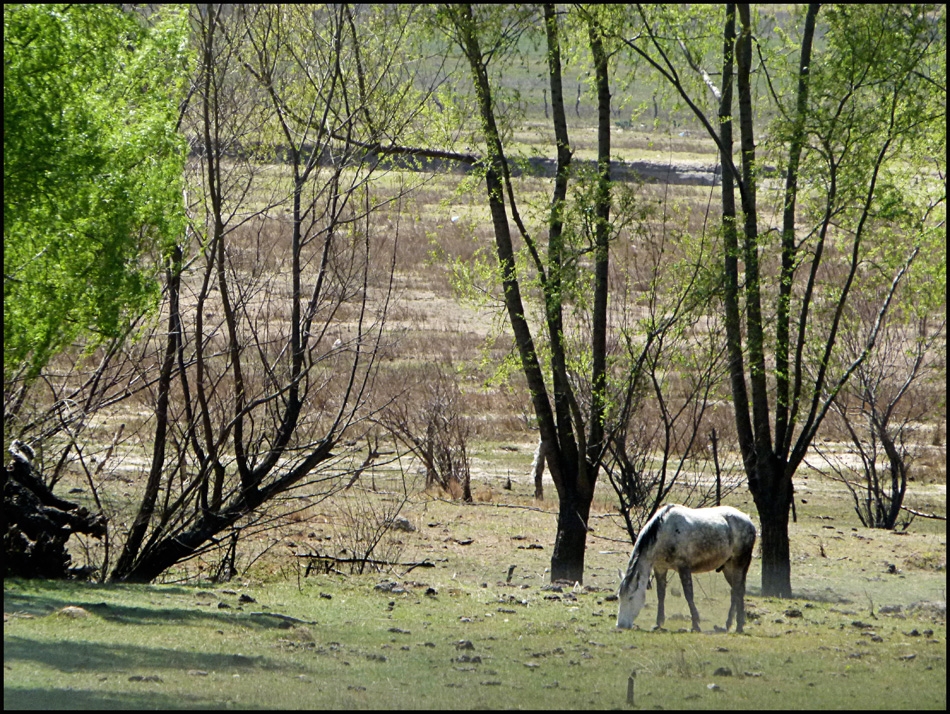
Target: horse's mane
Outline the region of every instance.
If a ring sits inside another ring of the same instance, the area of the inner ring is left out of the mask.
[[[631,557],[628,569],[628,573],[632,572],[639,564],[640,556],[645,552],[656,542],[663,520],[670,509],[672,509],[674,504],[667,504],[657,511],[641,531],[636,541]]]
[[[656,540],[663,520],[669,510],[673,508],[673,504],[667,504],[657,511],[644,528],[637,539],[634,550],[638,552],[641,552],[649,548]]]

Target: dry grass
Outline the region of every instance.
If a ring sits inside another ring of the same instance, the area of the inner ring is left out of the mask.
[[[371,300],[379,301],[388,284],[389,258],[395,250],[394,298],[386,318],[379,370],[365,407],[368,412],[423,390],[433,364],[456,376],[463,398],[463,416],[469,422],[474,498],[482,510],[519,523],[537,513],[520,507],[535,507],[527,472],[536,438],[529,399],[518,371],[496,379],[498,367],[512,354],[513,342],[500,306],[460,299],[452,284],[451,260],[470,265],[480,251],[492,257],[491,226],[481,187],[460,174],[402,176],[393,171],[378,185],[377,200],[394,197],[409,181],[422,182],[418,190],[378,211],[369,230],[381,259],[372,263]],[[102,502],[117,526],[127,521],[140,491],[151,448],[153,388],[145,387],[126,400],[87,415],[76,438],[83,450],[83,461],[73,452],[64,463],[62,490],[83,489],[75,498],[92,507],[87,468],[101,486]],[[710,187],[646,184],[638,189],[641,203],[662,207],[640,226],[619,236],[613,246],[611,285],[617,299],[611,304],[611,325],[632,326],[648,313],[644,300],[655,277],[656,259],[686,258],[687,243],[679,238],[708,232],[708,210],[717,200]],[[229,266],[248,300],[248,310],[260,320],[265,357],[274,359],[289,329],[286,280],[291,223],[279,208],[237,230],[230,238]],[[918,509],[945,513],[945,494],[931,487],[946,484],[946,421],[939,413],[919,427],[920,452],[907,503]],[[615,131],[616,150],[628,158],[707,161],[712,155],[709,143],[695,136],[672,137],[631,130]],[[162,342],[161,326],[131,347],[114,391],[130,383],[143,387],[142,373],[157,368]],[[37,412],[60,398],[94,367],[101,351],[82,361],[65,354],[51,370],[62,375],[37,391]],[[516,180],[529,229],[540,235],[550,193],[550,179],[525,176]],[[328,518],[341,507],[338,501],[303,507],[292,499],[316,497],[296,490],[289,502],[275,509],[275,519],[285,507],[295,543],[310,523]],[[269,563],[287,537],[280,526],[255,542],[241,543],[243,563]],[[318,391],[309,406],[312,428],[319,428],[320,413],[334,413],[332,385],[341,378],[329,358],[317,370],[330,388]],[[723,385],[702,429],[715,428],[727,444],[734,429],[727,387]],[[219,297],[212,291],[202,310],[210,348],[222,350],[226,340]],[[323,341],[352,336],[357,310],[352,301],[340,301]],[[194,312],[204,265],[198,260],[184,278],[183,310]],[[261,201],[280,190],[286,179],[279,167],[268,167],[260,173]],[[606,483],[601,483],[593,509],[611,523],[614,497]],[[68,441],[63,433],[41,450],[42,468],[49,468]],[[429,497],[414,492],[408,508],[430,510],[443,507]],[[251,394],[264,390],[264,374],[253,368],[246,375]],[[519,138],[546,153],[546,137],[526,130]],[[593,133],[578,131],[575,138],[580,153],[593,147]],[[796,483],[807,494],[816,477],[804,469]],[[552,532],[549,512],[527,532]],[[230,374],[224,368],[215,374],[225,393],[230,394]],[[102,462],[121,424],[125,425],[108,461]],[[575,337],[583,337],[586,327],[579,321],[568,328]],[[932,522],[918,519],[911,530],[932,531]],[[718,327],[707,321],[693,328],[697,335]],[[654,405],[647,399],[644,417],[655,421]],[[222,415],[231,408],[225,399],[212,405]],[[546,551],[533,570],[542,573],[550,554]],[[312,281],[317,265],[311,260],[303,274]],[[516,487],[511,493],[501,488],[509,474]],[[172,575],[196,574],[197,562]],[[675,275],[660,280],[661,290],[675,283]],[[278,556],[271,568],[286,569],[287,561]],[[837,509],[834,518],[848,519],[847,508]],[[211,553],[205,563],[205,573],[219,554]],[[536,313],[538,297],[526,289]],[[809,510],[815,507],[814,497],[806,495]],[[774,249],[763,263],[776,260]],[[489,558],[490,549],[473,559]],[[693,457],[704,456],[698,444]],[[598,524],[592,542],[602,535]],[[599,561],[591,546],[591,563]],[[552,483],[545,490],[553,499]],[[329,535],[322,527],[310,530]],[[544,509],[555,510],[550,499]],[[623,538],[621,530],[608,536]]]

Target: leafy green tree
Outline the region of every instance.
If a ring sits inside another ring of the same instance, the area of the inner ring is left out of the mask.
[[[50,359],[80,336],[95,343],[127,333],[130,318],[156,304],[160,288],[158,276],[162,260],[183,227],[182,174],[186,147],[176,128],[189,56],[187,45],[187,12],[168,6],[147,17],[116,5],[4,5],[4,387],[7,419],[15,415],[30,386]]]

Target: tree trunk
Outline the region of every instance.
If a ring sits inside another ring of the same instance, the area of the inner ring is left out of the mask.
[[[169,397],[177,347],[181,336],[181,324],[179,312],[179,301],[183,255],[181,247],[176,245],[170,258],[167,278],[169,302],[168,333],[166,339],[166,347],[158,384],[158,397],[155,410],[156,423],[151,466],[140,506],[121,554],[111,575],[112,579],[121,579],[132,570],[139,555],[145,535],[154,512],[165,464],[165,450],[168,425]]]
[[[759,509],[761,524],[762,580],[762,595],[786,598],[792,597],[790,581],[790,558],[788,528],[789,507],[776,504],[769,510]]]
[[[235,494],[227,507],[218,513],[203,512],[192,527],[174,532],[164,537],[154,536],[144,549],[140,557],[126,570],[120,573],[115,569],[110,580],[114,581],[147,583],[153,580],[170,567],[195,555],[204,547],[218,542],[216,536],[245,516],[280,494],[284,493],[298,483],[322,462],[332,457],[331,449],[336,443],[332,438],[323,441],[297,466],[264,487],[248,492],[239,492]]]
[[[98,539],[106,536],[106,520],[100,513],[91,514],[83,507],[56,497],[43,480],[32,469],[32,450],[15,439],[10,450],[14,459],[4,472],[3,483],[3,548],[2,577],[13,577],[54,579],[89,576],[94,568],[71,568],[71,557],[66,547],[66,543],[72,533],[87,533]]]
[[[760,519],[762,562],[762,595],[787,598],[792,596],[790,580],[790,556],[788,530],[788,523],[793,494],[791,475],[786,473],[785,462],[773,455],[757,462],[755,477],[750,479],[750,487]]]
[[[597,472],[592,466],[599,462],[603,452],[604,416],[607,408],[606,381],[606,349],[609,263],[610,215],[611,192],[610,187],[610,131],[611,127],[608,61],[599,30],[593,21],[589,21],[589,40],[595,68],[598,102],[598,175],[594,209],[596,220],[594,227],[594,296],[592,320],[591,352],[592,358],[591,412],[588,424],[587,461],[589,466],[582,475],[593,483]]]
[[[557,534],[551,561],[551,570],[550,579],[552,583],[559,580],[583,583],[586,546],[587,527],[590,505],[590,499],[579,498],[576,492],[565,489],[563,493],[559,493],[559,508]]]

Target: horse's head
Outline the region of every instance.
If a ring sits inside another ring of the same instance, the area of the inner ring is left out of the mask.
[[[618,594],[619,606],[617,620],[617,627],[623,629],[630,629],[645,603],[646,592],[649,581],[649,569],[644,569],[636,566],[629,569],[626,575],[622,578]]]

